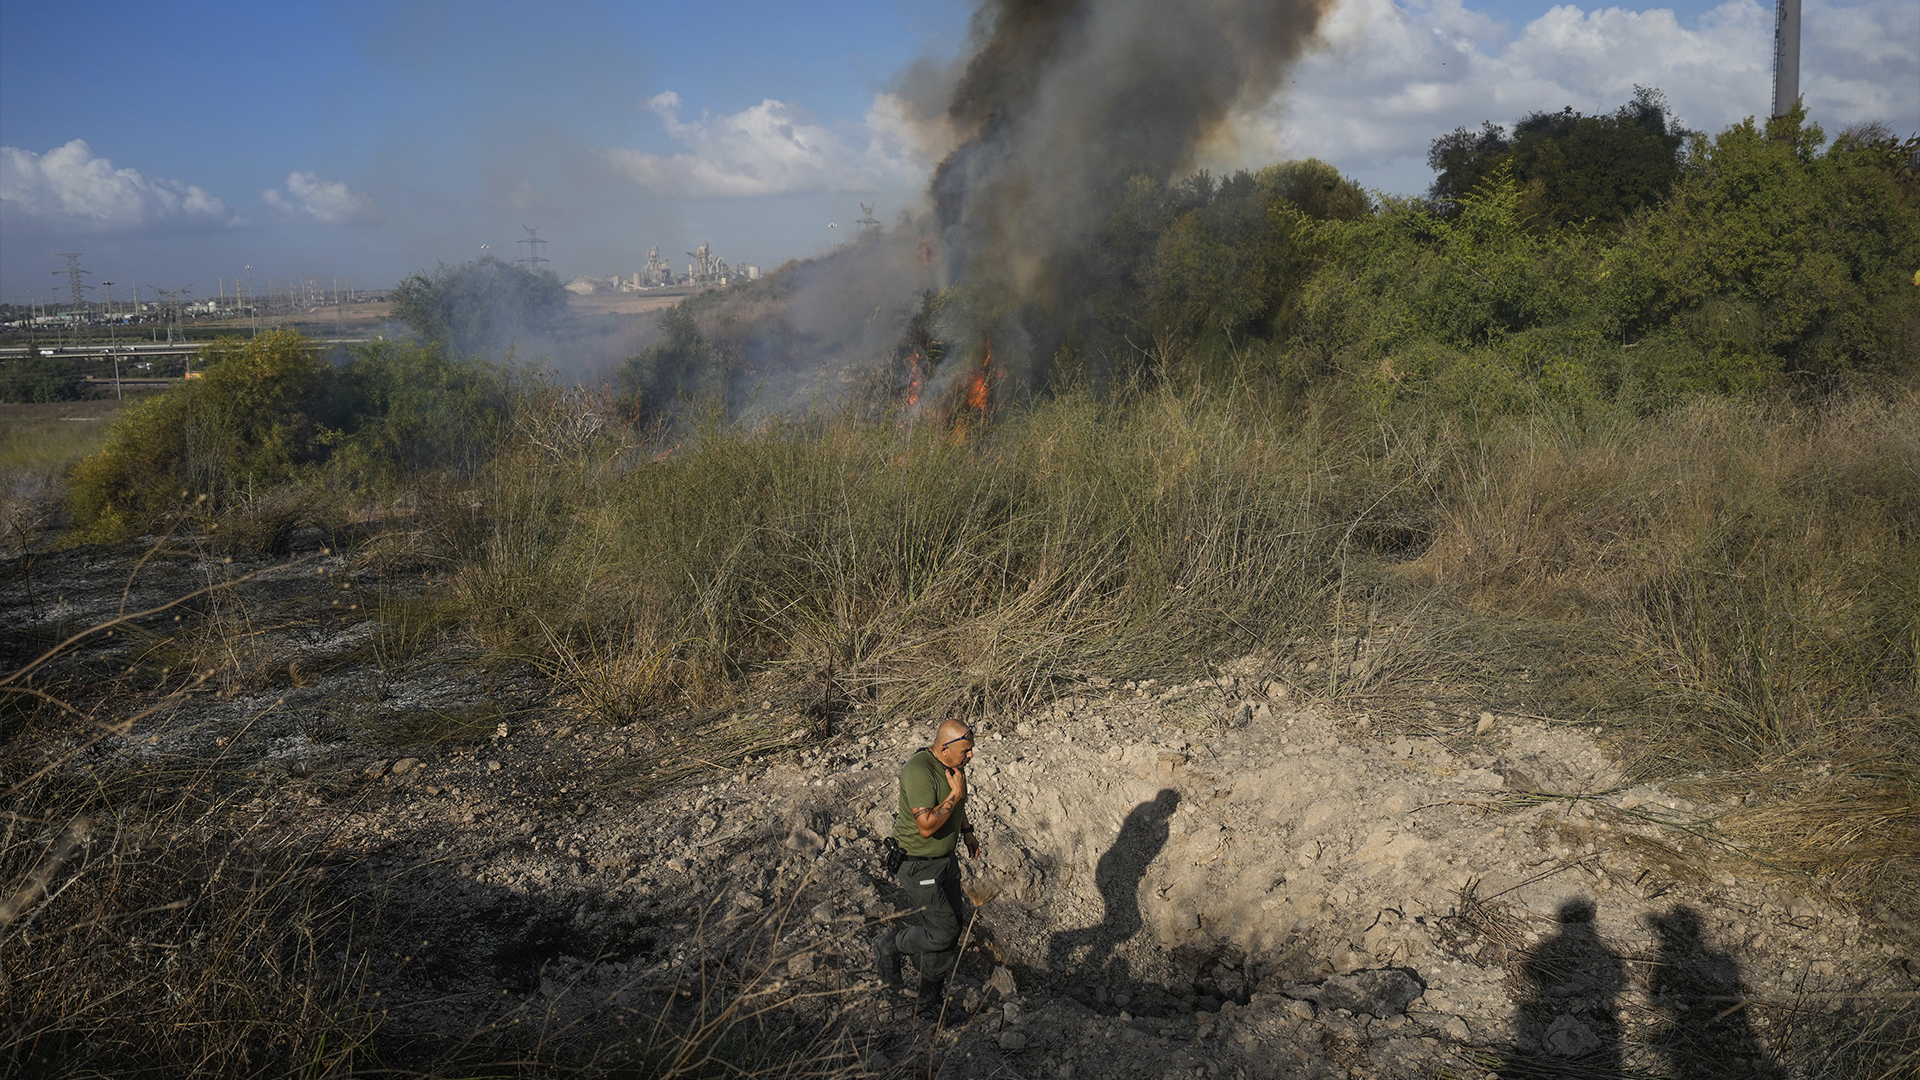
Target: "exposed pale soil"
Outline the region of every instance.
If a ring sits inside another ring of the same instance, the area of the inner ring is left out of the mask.
[[[389,916],[373,979],[394,1034],[457,1039],[544,1024],[596,1039],[656,1010],[674,984],[727,957],[749,957],[761,988],[795,995],[775,1019],[841,1030],[873,1072],[966,1077],[1359,1077],[1529,1075],[1532,1067],[1599,1064],[1655,1075],[1783,1075],[1796,1039],[1861,1004],[1912,999],[1911,946],[1822,901],[1812,884],[1773,878],[1730,856],[1704,858],[1696,836],[1715,812],[1653,784],[1627,785],[1588,729],[1550,720],[1434,706],[1414,724],[1299,700],[1286,657],[1248,657],[1188,683],[1091,678],[1041,713],[986,717],[970,778],[986,858],[964,869],[982,899],[941,1032],[880,990],[865,943],[877,924],[899,917],[896,889],[879,875],[876,840],[890,828],[896,768],[926,738],[925,723],[855,707],[821,737],[772,689],[680,740],[573,720],[538,679],[487,673],[449,652],[399,670],[371,660],[370,580],[306,536],[306,556],[201,609],[243,606],[251,627],[238,678],[216,678],[75,766],[108,770],[132,757],[223,755],[258,795],[248,806],[262,830],[294,830],[340,855],[338,890]],[[8,669],[27,651],[28,633],[83,625],[119,609],[132,569],[128,552],[81,551],[13,565],[0,585],[0,622],[14,629]],[[149,560],[133,579],[132,608],[250,566],[183,554]],[[383,745],[407,716],[463,716],[469,736],[419,747]],[[98,641],[85,662],[105,672],[134,658]]]

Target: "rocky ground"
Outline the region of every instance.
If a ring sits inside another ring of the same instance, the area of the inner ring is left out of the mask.
[[[144,619],[145,633],[91,639],[75,660],[148,696],[174,688],[169,704],[65,766],[106,771],[151,758],[229,760],[262,830],[293,831],[339,855],[339,891],[382,917],[371,981],[394,1037],[444,1043],[542,1037],[611,1038],[708,982],[729,980],[761,1023],[827,1032],[874,1074],[1010,1077],[1768,1076],[1812,1073],[1810,1046],[1913,998],[1920,977],[1911,942],[1822,900],[1814,883],[1773,876],[1710,845],[1715,808],[1621,776],[1591,729],[1549,718],[1493,714],[1469,702],[1416,702],[1379,716],[1302,698],[1287,655],[1250,656],[1181,684],[1093,676],[1041,712],[984,718],[970,782],[985,857],[964,867],[976,912],[944,1020],[929,1021],[881,990],[865,946],[876,925],[903,915],[877,863],[900,763],[926,741],[931,720],[852,708],[824,730],[771,688],[674,734],[580,722],[537,677],[478,665],[452,649],[409,654],[367,616],[382,597],[367,569],[305,536],[293,561],[231,561],[191,551],[156,557],[86,549],[11,565],[0,582],[0,623],[13,628],[8,667],[63,631],[251,570],[250,583]],[[151,645],[181,612],[207,629],[192,649]]]

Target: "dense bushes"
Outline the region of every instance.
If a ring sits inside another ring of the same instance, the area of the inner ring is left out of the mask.
[[[261,499],[293,485],[375,487],[443,467],[473,465],[488,447],[507,403],[504,376],[482,363],[452,361],[434,347],[377,344],[358,353],[341,369],[320,358],[305,337],[283,330],[250,340],[224,339],[202,350],[200,377],[131,406],[114,422],[103,448],[77,465],[70,478],[69,503],[77,539],[112,540],[147,531],[184,512],[209,524],[236,505]]]
[[[90,539],[114,539],[149,530],[170,512],[189,505],[213,512],[241,493],[264,492],[291,481],[325,454],[320,441],[332,408],[326,391],[332,373],[297,333],[275,331],[243,344],[228,338],[203,350],[203,376],[129,407],[114,423],[102,451],[83,460],[72,473],[69,503],[78,533]]]
[[[1324,261],[1304,289],[1296,333],[1281,345],[1301,371],[1351,387],[1374,403],[1416,398],[1481,415],[1510,414],[1545,403],[1578,411],[1620,402],[1642,409],[1665,407],[1697,392],[1726,393],[1858,371],[1907,377],[1920,369],[1920,293],[1911,280],[1920,263],[1920,207],[1879,155],[1846,138],[1822,152],[1823,135],[1795,114],[1761,130],[1748,122],[1694,145],[1670,198],[1631,217],[1614,239],[1574,229],[1538,229],[1527,215],[1527,196],[1503,161],[1443,214],[1425,203],[1389,201],[1369,219],[1314,227]]]
[[[1663,338],[1711,368],[1747,368],[1749,382],[1788,370],[1828,376],[1855,369],[1904,374],[1920,370],[1920,291],[1913,278],[1920,269],[1920,203],[1879,151],[1892,139],[1847,137],[1823,151],[1824,134],[1798,111],[1758,127],[1749,119],[1694,147],[1685,172],[1666,205],[1632,222],[1618,246],[1607,252],[1601,273],[1606,311],[1626,336]]]
[[[45,358],[31,355],[26,358],[0,365],[0,402],[15,403],[42,403],[77,400],[85,395],[85,381],[72,362],[63,358]]]

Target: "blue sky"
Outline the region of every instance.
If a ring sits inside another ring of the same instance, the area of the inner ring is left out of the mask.
[[[772,265],[830,247],[862,201],[878,200],[884,219],[915,203],[939,143],[914,124],[916,91],[938,80],[905,74],[917,60],[937,68],[964,56],[971,4],[948,0],[697,4],[561,2],[112,3],[0,0],[0,299],[51,299],[58,251],[79,251],[95,277],[213,293],[239,276],[349,278],[366,287],[489,249],[512,256],[523,224],[537,225],[560,274],[633,272],[654,244],[672,258],[706,240],[728,259]],[[1297,66],[1279,100],[1249,103],[1205,164],[1228,168],[1311,154],[1327,159],[1372,188],[1410,193],[1426,186],[1425,144],[1451,127],[1548,108],[1610,109],[1627,99],[1635,82],[1660,86],[1690,125],[1711,131],[1768,107],[1771,7],[1752,0],[1591,9],[1517,0],[1342,0],[1322,25],[1323,46]],[[1813,115],[1830,129],[1880,119],[1903,135],[1920,128],[1920,5],[1908,0],[1806,0],[1802,87]]]

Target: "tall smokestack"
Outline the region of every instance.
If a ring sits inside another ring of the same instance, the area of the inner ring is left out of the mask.
[[[1774,52],[1774,75],[1772,117],[1781,117],[1791,110],[1798,98],[1800,27],[1800,0],[1776,0],[1776,18]]]

